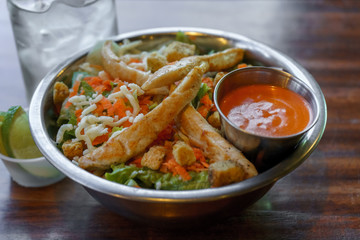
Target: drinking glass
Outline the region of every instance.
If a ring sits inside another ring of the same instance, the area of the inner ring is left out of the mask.
[[[32,95],[38,84],[48,71],[63,60],[69,57],[79,50],[86,48],[94,44],[101,39],[118,34],[116,15],[116,9],[114,0],[7,0],[7,4],[14,36],[28,101],[30,102]]]

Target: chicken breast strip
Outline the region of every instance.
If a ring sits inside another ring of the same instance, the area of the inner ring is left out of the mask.
[[[131,158],[145,151],[146,148],[157,138],[158,134],[170,124],[178,114],[196,95],[200,87],[202,75],[208,70],[208,63],[203,63],[199,66],[192,69],[177,88],[155,108],[141,119],[115,137],[111,139],[100,147],[78,159],[78,163],[80,167],[88,170],[99,169],[108,169],[111,165],[125,162]]]
[[[114,78],[118,78],[124,81],[132,83],[135,83],[140,86],[149,78],[150,74],[150,72],[144,72],[134,68],[129,67],[127,64],[122,61],[121,60],[111,49],[112,41],[106,41],[101,51],[102,58],[102,62],[105,70]]]
[[[199,65],[203,62],[207,62],[209,65],[209,71],[220,71],[231,67],[240,62],[243,58],[244,54],[244,50],[239,48],[232,48],[220,52],[209,55],[199,56],[193,56],[184,58],[176,62],[172,65],[167,65],[161,68],[148,78],[148,79],[142,86],[142,90],[148,90],[168,85],[182,79],[192,68]]]
[[[206,157],[210,159],[210,164],[220,161],[228,161],[226,160],[236,161],[242,168],[244,172],[243,176],[241,180],[247,179],[251,177],[256,176],[258,173],[254,165],[234,146],[230,143],[217,132],[193,107],[189,105],[180,113],[176,119],[177,126],[180,128],[181,132],[185,134],[193,145],[203,150]]]
[[[219,52],[209,55],[200,56],[200,60],[205,61],[209,64],[209,71],[213,71],[216,72],[224,70],[230,68],[234,66],[242,60],[244,55],[244,50],[240,48],[232,48],[224,50],[223,52]]]
[[[200,65],[201,63],[200,59],[196,56],[190,56],[192,57],[187,57],[180,60],[171,65],[167,65],[161,68],[149,77],[149,79],[141,86],[143,90],[147,91],[148,90],[165,86],[167,86],[173,83],[182,79],[196,66]]]

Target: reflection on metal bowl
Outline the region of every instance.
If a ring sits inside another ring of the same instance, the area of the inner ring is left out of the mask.
[[[142,49],[150,49],[159,44],[173,39],[178,31],[182,31],[194,37],[196,43],[206,50],[221,50],[233,46],[245,48],[245,61],[252,64],[277,67],[281,68],[297,77],[314,91],[320,106],[319,119],[313,128],[306,134],[298,148],[281,162],[268,168],[255,177],[238,183],[218,188],[186,191],[161,191],[129,187],[112,182],[96,176],[76,166],[63,155],[57,148],[53,140],[56,130],[54,124],[56,116],[53,114],[52,91],[55,82],[71,74],[76,67],[83,62],[89,49],[81,51],[48,73],[37,88],[32,100],[29,113],[31,129],[36,143],[47,159],[62,172],[76,182],[84,186],[87,191],[97,200],[109,209],[127,217],[160,226],[171,226],[173,222],[177,226],[189,225],[207,220],[214,222],[222,215],[226,216],[236,213],[252,204],[262,197],[273,185],[276,181],[288,174],[301,164],[315,149],[324,131],[326,120],[326,104],[321,89],[311,75],[297,63],[285,55],[267,46],[240,35],[210,29],[190,28],[177,28],[170,28],[152,29],[123,34],[112,38],[116,41],[127,39],[132,41],[140,39],[143,41]]]

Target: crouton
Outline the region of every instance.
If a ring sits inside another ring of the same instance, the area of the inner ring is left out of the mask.
[[[188,165],[190,165],[196,161],[196,158],[193,150],[191,146],[182,141],[178,141],[174,144],[172,152],[176,162],[183,166]]]
[[[166,148],[162,146],[154,146],[150,148],[149,151],[144,154],[141,160],[141,165],[149,168],[153,170],[157,170],[160,168],[161,164],[162,163],[166,153]]]
[[[53,98],[54,104],[62,104],[65,99],[69,96],[69,89],[67,85],[66,85],[62,82],[56,82],[54,86]]]
[[[224,75],[225,77],[226,73],[224,72],[218,72],[215,77],[214,79],[214,83],[215,87],[217,84]]]
[[[243,168],[241,164],[240,165],[237,161],[231,160],[228,160],[224,161],[218,161],[214,163],[212,163],[209,167],[209,180],[212,187],[218,187],[241,181],[245,179],[245,173]]]
[[[207,119],[210,125],[217,129],[220,129],[221,127],[221,123],[220,116],[218,111],[216,111],[212,113],[208,118],[209,119]]]
[[[167,64],[167,60],[166,57],[156,52],[153,52],[147,57],[146,62],[147,60],[147,64],[148,70],[149,70],[154,73],[155,72],[159,69],[166,65]]]
[[[176,41],[175,41],[168,45],[164,51],[164,55],[166,56],[168,62],[172,62],[177,61],[185,57],[187,57],[195,55],[195,45],[193,45]]]
[[[75,158],[73,157],[80,157],[83,155],[84,147],[82,142],[73,142],[72,140],[68,140],[63,143],[62,148],[64,154],[67,158],[71,160]]]

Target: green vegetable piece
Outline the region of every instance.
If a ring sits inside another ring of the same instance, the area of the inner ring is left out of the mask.
[[[84,89],[84,95],[90,97],[94,96],[92,95],[96,93],[93,89],[87,82],[83,81],[82,80],[80,85],[82,89],[83,91]]]
[[[207,94],[211,94],[211,88],[205,83],[201,83],[201,86],[196,96],[192,101],[192,104],[195,109],[197,109],[199,107],[201,98],[205,96]]]
[[[126,181],[124,185],[130,186],[133,187],[140,187],[136,181],[132,179],[128,179],[130,180]]]
[[[105,174],[105,178],[108,180],[127,185],[134,184],[134,180],[138,186],[144,188],[160,189],[165,190],[187,190],[209,188],[210,186],[208,179],[208,172],[204,171],[199,173],[193,172],[189,172],[192,179],[188,181],[184,181],[178,176],[174,176],[169,173],[163,173],[159,172],[146,168],[139,168],[135,166],[129,165],[121,164],[112,167],[113,171]]]
[[[183,32],[182,31],[178,31],[175,38],[176,40],[177,41],[190,44],[194,44],[193,41],[191,41],[189,37]]]
[[[89,73],[81,71],[76,71],[78,72],[74,72],[72,76],[72,84],[73,86],[76,80],[80,80],[80,81],[85,77],[90,76]],[[82,75],[80,78],[79,75]],[[78,79],[79,78],[81,79]]]
[[[75,114],[75,106],[73,105],[69,106],[71,107],[65,108],[61,108],[60,114],[56,122],[58,127],[62,126],[61,125],[69,123],[69,124],[76,125],[77,123],[76,117]]]
[[[9,109],[4,117],[1,128],[2,143],[6,151],[5,153],[9,156],[15,158],[21,159],[30,158],[34,158],[42,156],[33,139],[30,130],[29,122],[27,114],[21,106],[14,106],[9,108]]]
[[[108,180],[116,182],[121,184],[125,184],[130,178],[131,180],[130,176],[134,176],[132,175],[134,171],[138,170],[139,169],[134,166],[127,166],[124,164],[119,164],[121,165],[112,166],[113,171],[110,173],[105,173],[105,178]]]
[[[75,129],[70,130],[66,131],[65,131],[63,136],[63,140],[61,144],[62,144],[68,140],[76,138],[75,131]]]
[[[150,112],[152,110],[157,106],[158,106],[158,103],[154,103],[150,105],[149,108]]]
[[[6,113],[7,112],[4,112],[0,111],[0,153],[5,154],[3,155],[7,155],[2,139],[2,127],[3,123]]]
[[[123,126],[117,127],[116,126],[112,128],[112,133],[123,130]]]

